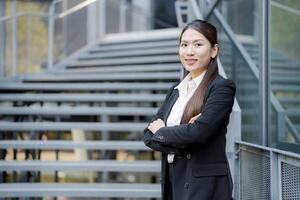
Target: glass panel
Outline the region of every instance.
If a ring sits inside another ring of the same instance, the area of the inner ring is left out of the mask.
[[[17,18],[17,73],[20,74],[32,72],[36,72],[46,68],[47,67],[48,41],[48,24],[47,17],[43,17],[30,15],[24,15]]]
[[[20,13],[23,12],[35,12],[44,13],[48,12],[49,6],[51,3],[51,1],[43,1],[37,0],[23,1],[19,1],[17,0],[16,3],[16,12]]]
[[[254,143],[261,144],[261,140],[260,125],[261,114],[259,106],[259,98],[258,81],[257,72],[255,75],[254,71],[258,69],[255,66],[251,68],[244,59],[225,31],[217,20],[213,15],[209,20],[217,27],[219,40],[220,50],[219,56],[222,63],[225,71],[229,78],[234,80],[237,88],[236,93],[236,97],[238,101],[241,108],[242,114],[242,140]]]
[[[262,1],[258,0],[241,0],[237,1],[223,1],[218,5],[218,9],[222,14],[228,24],[237,37],[258,67],[259,61],[259,55],[261,55],[259,52],[260,39],[261,29],[261,7]]]
[[[53,50],[54,60],[54,64],[56,64],[79,49],[87,45],[88,41],[88,32],[90,27],[88,26],[89,22],[88,11],[89,6],[94,6],[97,4],[93,3],[74,12],[63,16],[58,15],[62,13],[62,9],[64,11],[75,5],[70,6],[69,4],[64,4],[58,3],[55,7],[55,12],[57,16],[54,21],[54,41]]]
[[[4,76],[7,77],[12,76],[13,71],[12,68],[12,20],[4,20],[6,21],[2,21],[1,25],[2,25],[4,29],[3,42],[0,43],[4,45],[3,46],[1,45],[3,47],[4,51],[4,58],[3,62],[4,72]]]
[[[275,145],[286,150],[295,150],[296,152],[300,152],[300,80],[300,48],[298,44],[300,43],[300,1],[295,1],[282,0],[278,1],[272,1],[271,6],[271,13],[270,36],[271,48],[270,52],[271,60],[271,88],[277,102],[278,100],[278,105],[272,107],[272,137],[273,145]]]

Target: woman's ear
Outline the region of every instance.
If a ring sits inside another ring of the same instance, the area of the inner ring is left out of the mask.
[[[219,49],[218,44],[215,44],[213,48],[212,47],[211,58],[213,58],[213,59],[217,56],[218,52]]]

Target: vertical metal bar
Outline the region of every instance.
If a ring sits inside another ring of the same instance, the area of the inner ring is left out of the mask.
[[[122,0],[120,3],[120,11],[119,26],[119,30],[122,34],[122,32],[126,32],[126,16],[127,4],[126,0]]]
[[[110,140],[110,138],[109,131],[101,131],[101,141],[106,141]],[[111,154],[106,150],[102,150],[101,153],[102,159],[111,159]],[[109,122],[109,118],[107,114],[101,114],[100,117],[100,123],[107,123]],[[101,182],[108,182],[109,180],[109,172],[102,172]],[[100,107],[107,107],[107,103],[106,102],[102,102]],[[107,93],[106,91],[105,93]]]
[[[55,3],[52,3],[49,8],[48,23],[48,63],[47,67],[49,71],[52,69],[53,63],[53,51],[54,33],[54,23],[55,7]]]
[[[268,134],[270,117],[269,116],[270,105],[269,102],[270,98],[269,67],[269,12],[269,0],[264,0],[266,1],[261,1],[262,5],[262,10],[261,8],[262,14],[262,22],[261,27],[262,31],[261,36],[261,43],[260,41],[261,47],[260,49],[261,53],[260,63],[259,74],[259,93],[261,97],[260,102],[261,109],[262,111],[261,115],[262,115],[261,123],[262,143],[263,147],[268,145]]]
[[[97,15],[97,5],[96,3],[92,3],[87,6],[87,20],[86,27],[87,25],[86,31],[87,29],[86,38],[87,43],[85,44],[89,44],[95,41],[96,39],[97,25],[96,27]]]
[[[286,133],[285,135],[286,130],[286,126],[285,119],[286,113],[284,111],[281,111],[277,112],[277,122],[276,120],[277,128],[277,134],[276,143],[278,147],[278,144],[282,141],[286,141]]]
[[[12,0],[11,3],[11,7],[12,25],[12,76],[16,76],[17,74],[17,55],[18,57],[17,48],[17,26],[16,9],[16,0]]]
[[[231,61],[232,59],[231,70],[231,75],[232,75],[231,79],[235,81],[236,83],[238,82],[237,79],[237,66],[238,68],[237,64],[237,60],[238,56],[237,58],[238,55],[237,55],[235,46],[232,45],[232,57]]]
[[[1,42],[0,49],[0,77],[5,77],[5,59],[6,41],[6,33],[5,29],[6,25],[5,24],[7,20],[0,21],[0,44]],[[6,5],[6,1],[1,1],[0,4],[0,17],[5,16]]]
[[[279,169],[278,154],[274,152],[270,151],[270,161],[271,159],[270,168],[270,175],[271,189],[270,187],[271,193],[271,199],[274,200],[279,200]]]
[[[101,39],[105,36],[106,32],[106,21],[107,23],[106,16],[106,0],[101,0],[103,1],[98,1],[99,3],[100,16],[99,25],[99,36],[97,36]]]
[[[234,184],[233,186],[234,188],[234,199],[240,199],[240,186],[241,182],[240,175],[240,145],[237,143],[235,143],[235,157],[234,162],[235,160],[234,171],[234,182],[233,180]]]

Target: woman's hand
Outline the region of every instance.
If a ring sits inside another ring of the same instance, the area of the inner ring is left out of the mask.
[[[195,116],[190,119],[189,123],[194,123],[194,122],[201,114],[202,113],[199,114]]]
[[[165,127],[165,124],[163,120],[159,119],[156,120],[149,124],[148,128],[154,135],[156,132],[156,131],[163,127]]]

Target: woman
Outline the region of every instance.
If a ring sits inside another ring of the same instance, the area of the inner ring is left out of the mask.
[[[189,73],[180,83],[173,86],[167,95],[164,102],[154,118],[154,119],[144,131],[144,141],[146,145],[154,150],[162,152],[162,199],[167,200],[224,200],[231,199],[232,193],[232,181],[225,151],[226,142],[225,135],[227,131],[227,126],[234,101],[235,91],[235,86],[233,82],[222,77],[218,73],[217,57],[218,51],[217,32],[215,27],[206,21],[196,20],[185,26],[180,37],[180,43],[179,54],[181,62],[185,69]]]

